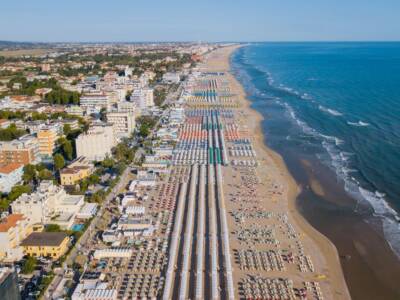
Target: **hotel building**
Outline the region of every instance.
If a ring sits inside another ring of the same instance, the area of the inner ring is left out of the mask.
[[[84,156],[91,160],[96,161],[101,161],[106,157],[111,155],[111,149],[116,145],[116,141],[114,133],[113,125],[106,123],[98,123],[91,126],[87,132],[78,136],[76,140],[76,151],[78,157]]]

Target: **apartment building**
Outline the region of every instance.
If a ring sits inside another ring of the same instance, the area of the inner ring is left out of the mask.
[[[79,116],[83,116],[84,112],[83,108],[80,106],[76,105],[72,105],[65,108],[66,113],[67,113],[71,115]]]
[[[52,156],[55,148],[55,143],[57,139],[57,134],[56,130],[52,127],[50,127],[46,126],[38,131],[37,136],[39,144],[39,151],[40,155],[50,157]]]
[[[76,141],[76,150],[77,156],[84,156],[93,161],[101,161],[106,157],[111,155],[111,150],[116,144],[116,139],[114,133],[113,125],[108,123],[97,123],[92,125],[86,133],[79,135]]]
[[[98,112],[103,108],[107,109],[112,104],[108,95],[104,93],[89,93],[82,95],[80,98],[80,105],[88,114]]]
[[[38,140],[35,136],[31,135],[25,135],[17,139],[12,141],[0,142],[0,165],[6,165],[12,163],[17,163],[25,165],[28,164],[34,164],[40,161],[39,154],[39,144]]]
[[[135,122],[135,116],[132,114],[128,112],[110,111],[112,112],[107,112],[107,122],[113,125],[114,131],[116,138],[129,137],[133,132],[135,128],[136,123]]]
[[[60,180],[62,185],[73,185],[77,183],[81,180],[87,177],[93,173],[94,167],[90,160],[85,157],[81,156],[82,157],[79,157],[75,160],[69,165],[60,171]]]
[[[136,116],[137,115],[139,114],[139,111],[136,105],[136,103],[128,101],[121,101],[117,103],[117,111],[122,112],[126,112]]]
[[[1,220],[0,225],[0,260],[8,262],[11,262],[19,260],[23,257],[23,249],[20,244],[32,231],[32,225],[29,219],[22,214],[11,214]]]
[[[36,191],[30,194],[23,194],[19,197],[11,204],[12,212],[29,216],[32,224],[57,224],[63,228],[68,229],[72,226],[76,216],[84,204],[84,196],[80,195],[68,195],[62,187],[54,185],[52,181],[46,180],[41,182]]]
[[[67,234],[63,232],[32,232],[27,238],[22,241],[21,245],[23,249],[24,254],[27,255],[37,257],[49,257],[56,260],[66,253],[68,249],[69,242],[69,238]]]
[[[144,109],[154,106],[154,93],[153,89],[149,88],[141,88],[143,89],[138,89],[133,92],[131,96],[131,101],[135,103],[139,109],[143,110]]]
[[[163,75],[163,82],[170,83],[175,83],[175,84],[180,82],[180,77],[179,73],[168,72]]]
[[[0,192],[7,193],[11,191],[12,187],[19,183],[22,179],[23,171],[23,165],[19,163],[9,163],[11,164],[4,165],[0,165]]]

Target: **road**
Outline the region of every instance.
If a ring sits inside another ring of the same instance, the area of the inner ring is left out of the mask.
[[[66,259],[64,265],[64,269],[61,268],[55,275],[54,279],[48,287],[43,298],[47,300],[53,299],[53,293],[62,279],[67,265],[72,265],[78,254],[82,253],[86,255],[90,254],[84,249],[88,249],[87,242],[92,240],[96,232],[96,228],[101,218],[104,214],[105,210],[109,205],[111,200],[117,196],[123,187],[125,187],[128,183],[128,175],[132,168],[128,166],[121,176],[120,181],[113,189],[102,204],[99,210],[87,229],[71,250]],[[179,98],[182,92],[182,85],[181,83],[175,92],[168,94],[162,105],[169,104]],[[162,118],[166,116],[168,110],[164,110],[153,129],[150,133],[147,139],[151,139],[156,132]],[[135,154],[135,161],[140,158],[138,156],[144,155],[145,151],[140,147]]]
[[[111,200],[115,198],[118,194],[121,189],[128,184],[128,175],[132,169],[128,166],[125,170],[121,176],[120,180],[110,193],[102,204],[95,217],[92,221],[87,229],[71,250],[66,259],[64,264],[64,268],[68,265],[72,265],[73,262],[82,249],[87,248],[87,242],[93,239],[93,235],[97,232],[95,229],[104,213],[105,209],[109,206]],[[53,299],[52,294],[61,280],[62,280],[64,273],[62,268],[59,272],[57,272],[52,282],[47,289],[45,294],[44,299]]]

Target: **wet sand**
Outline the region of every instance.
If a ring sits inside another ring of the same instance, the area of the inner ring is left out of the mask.
[[[398,287],[398,279],[400,275],[400,263],[388,244],[382,236],[383,234],[364,221],[371,213],[371,208],[364,206],[360,206],[343,190],[342,183],[336,181],[335,174],[318,162],[310,160],[309,167],[298,167],[293,163],[288,164],[297,181],[302,183],[305,187],[297,199],[297,207],[310,223],[328,237],[337,247],[341,256],[341,261],[347,283],[353,299],[400,299],[400,295]],[[311,178],[306,174],[318,179],[319,185],[324,187],[324,196],[322,197],[313,192],[312,188],[307,188]],[[359,213],[353,213],[356,208]]]

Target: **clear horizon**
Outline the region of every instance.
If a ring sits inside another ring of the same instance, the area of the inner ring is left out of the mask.
[[[317,0],[310,0],[305,3],[292,0],[287,0],[284,4],[276,0],[255,0],[245,3],[240,1],[234,2],[223,0],[214,3],[210,0],[193,3],[181,0],[173,0],[168,2],[156,1],[145,3],[136,3],[126,0],[119,0],[117,5],[104,0],[83,2],[76,0],[61,3],[48,0],[36,2],[25,0],[3,2],[0,14],[0,26],[7,29],[0,33],[0,41],[35,42],[73,42],[127,42],[216,42],[230,41],[239,42],[304,42],[391,41],[400,41],[400,22],[397,15],[400,10],[400,1],[386,0],[379,3],[369,3],[359,0],[348,1],[342,0],[327,3]]]

